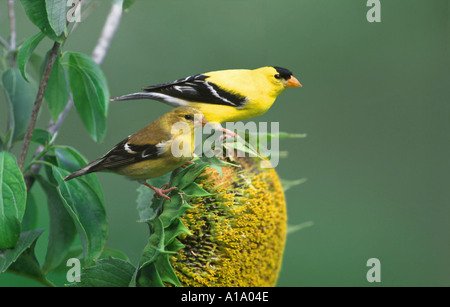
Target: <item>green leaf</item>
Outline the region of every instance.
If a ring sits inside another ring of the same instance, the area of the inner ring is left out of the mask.
[[[48,210],[50,218],[50,225],[48,243],[47,252],[43,269],[45,271],[53,270],[57,267],[66,259],[77,233],[77,230],[71,216],[68,213],[64,206],[63,200],[61,198],[57,188],[42,177],[42,176],[38,176],[37,178],[47,197]]]
[[[64,39],[64,35],[57,35],[54,30],[50,24],[49,17],[47,12],[47,8],[46,1],[40,0],[39,1],[33,0],[21,0],[21,2],[29,19],[46,35],[53,40],[57,42],[62,43]],[[52,17],[52,21],[55,25],[55,27],[58,23],[56,15]],[[55,6],[55,11],[51,12],[56,14],[57,9]],[[65,1],[59,1],[61,2],[66,3]]]
[[[171,186],[175,186],[182,190],[194,182],[194,181],[204,170],[206,168],[210,165],[206,163],[197,163],[185,169],[184,169],[177,173],[175,177],[171,179]]]
[[[64,69],[60,62],[60,57],[57,57],[50,75],[46,90],[44,96],[48,104],[49,110],[52,117],[53,121],[56,121],[61,112],[63,111],[68,101],[70,96],[68,87],[68,83]]]
[[[175,193],[177,194],[171,195],[171,201],[165,199],[161,201],[163,201],[163,210],[158,218],[162,221],[164,227],[168,227],[172,223],[187,210],[192,208],[184,199],[179,193]]]
[[[303,229],[310,227],[312,227],[314,223],[312,221],[308,221],[300,224],[294,225],[288,225],[287,228],[287,234],[290,234]]]
[[[198,184],[194,182],[190,184],[190,185],[183,189],[183,192],[189,197],[201,197],[210,196],[214,194],[209,193],[199,186],[198,185]]]
[[[15,216],[0,214],[0,250],[5,249],[10,249],[15,247],[19,239],[21,230],[21,225],[19,220]]]
[[[63,178],[70,174],[65,170],[53,165],[52,169],[53,175],[59,185],[58,190],[66,209],[71,216],[77,228],[83,248],[83,253],[87,267],[92,264],[94,260],[99,258],[105,246],[108,233],[108,227],[106,218],[106,214],[104,206],[104,199],[99,197],[99,194],[85,181],[77,178],[65,182]]]
[[[221,167],[232,166],[238,167],[237,166],[237,165],[232,163],[223,161],[219,159],[216,155],[212,155],[211,157],[205,156],[207,155],[203,155],[199,158],[203,163],[207,163],[209,167],[213,168],[213,169],[217,170],[221,178],[223,176],[223,172]],[[194,162],[196,161],[195,159]]]
[[[72,92],[75,106],[81,118],[84,125],[94,141],[99,142],[103,140],[106,132],[106,119],[109,103],[109,91],[105,76],[100,68],[89,56],[79,53],[67,52],[64,57],[67,62],[62,64],[68,66],[67,70],[70,88]]]
[[[70,284],[71,287],[128,287],[135,271],[135,267],[128,262],[117,258],[110,257],[108,258],[96,260],[93,266],[83,269],[83,270],[80,276],[80,282]]]
[[[40,32],[41,33],[35,34],[37,35],[32,36],[26,40],[20,49],[18,53],[17,60],[18,67],[24,79],[28,81],[28,79],[26,73],[26,66],[32,55],[35,49],[45,36],[44,34]]]
[[[40,79],[42,75],[41,70],[42,72],[41,67],[43,63],[44,58],[42,55],[35,52],[34,51],[31,55],[27,65],[27,70],[29,66],[31,68],[31,72],[30,70],[28,71],[34,79],[34,80],[38,80]]]
[[[17,165],[15,157],[11,154],[3,150],[0,154],[0,249],[4,249],[13,248],[16,244],[20,235],[20,224],[23,218],[26,206],[27,192],[25,183],[21,172]]]
[[[46,130],[42,129],[34,129],[33,134],[31,140],[31,142],[33,142],[43,146],[46,146],[50,144],[53,138],[51,134]]]
[[[177,287],[181,286],[180,282],[173,269],[171,263],[170,265],[169,255],[167,254],[166,254],[159,256],[155,263],[158,270],[158,273],[160,277],[163,282],[171,283]]]
[[[249,152],[246,148],[241,149],[237,149],[251,154],[259,156],[261,159],[261,156],[267,156],[268,159],[272,159],[272,157],[276,155],[280,158],[287,156],[287,152],[282,152],[278,151],[273,153],[273,148],[269,151],[267,146],[269,142],[272,142],[272,139],[277,139],[277,143],[279,139],[294,138],[305,138],[307,134],[296,134],[283,132],[273,133],[268,133],[260,132],[256,133],[246,130],[237,132],[242,138],[241,140],[246,142],[244,147],[248,147],[250,150]]]
[[[162,222],[158,218],[154,223],[152,223],[153,227],[152,232],[149,238],[148,243],[146,246],[139,262],[139,268],[141,269],[149,264],[154,262],[159,255],[164,252],[164,230]]]
[[[146,185],[142,185],[138,188],[137,209],[138,213],[141,221],[147,221],[155,217],[159,213],[160,207],[160,201],[152,199],[155,192],[151,189],[145,186]],[[165,174],[165,175],[147,180],[147,182],[153,186],[158,187],[162,187],[166,183],[170,181],[170,173]]]
[[[70,172],[73,172],[83,167],[89,163],[76,149],[68,146],[62,146],[54,149],[56,157],[56,166],[57,166]],[[96,174],[93,173],[82,176],[76,179],[85,181],[97,194],[100,199],[104,199],[103,191]]]
[[[3,255],[0,256],[0,275],[8,269],[12,263],[16,261],[22,253],[33,245],[42,233],[45,230],[41,229],[39,230],[29,231],[21,234],[18,242],[14,249],[10,249],[5,251]]]
[[[23,219],[22,218],[21,230],[22,232],[36,229],[37,224],[38,220],[38,209],[35,198],[32,192],[30,191],[27,196],[26,208]]]
[[[298,185],[305,183],[307,180],[306,178],[302,178],[297,180],[292,180],[280,179],[281,184],[284,192],[285,192],[291,188]]]
[[[9,120],[9,129],[12,133],[12,136],[9,142],[10,144],[15,141],[22,139],[24,136],[29,123],[33,107],[37,92],[36,84],[27,82],[22,76],[20,72],[16,67],[5,71],[2,76],[3,85],[5,89],[9,113],[8,122]]]
[[[137,286],[164,286],[163,281],[172,283],[173,284],[179,286],[180,284],[170,264],[168,256],[173,251],[165,250],[165,232],[163,224],[159,218],[150,223],[151,229],[151,234],[147,246],[146,246],[139,262],[139,266],[136,275],[135,281]],[[179,226],[179,218],[177,222],[168,233],[171,237],[169,241],[173,241],[176,234],[186,233],[187,229]]]
[[[137,0],[124,0],[123,3],[123,7],[122,5],[123,10],[126,10],[130,8],[136,1]]]
[[[239,140],[235,142],[227,142],[223,143],[223,146],[228,149],[237,150],[238,152],[237,156],[240,157],[244,155],[240,154],[239,153],[239,152],[248,153],[250,157],[259,157],[260,159],[264,159],[256,150],[252,149],[248,143],[246,144],[245,144]]]
[[[163,281],[162,281],[155,263],[153,263],[137,271],[135,280],[136,286],[141,287],[164,287]]]
[[[182,234],[186,234],[190,235],[191,234],[189,230],[182,222],[180,218],[176,218],[173,223],[168,226],[168,227],[164,229],[165,233],[164,235],[165,239],[165,243],[164,241],[165,246],[167,246],[171,244],[176,238],[177,237]]]
[[[64,33],[66,26],[66,11],[67,1],[55,0],[45,0],[47,14],[49,23],[55,34],[59,37]]]
[[[123,252],[119,250],[110,248],[105,248],[102,254],[100,259],[110,258],[111,257],[123,260],[127,262],[131,262],[127,255]]]
[[[185,246],[185,245],[181,243],[178,239],[176,239],[166,246],[166,248],[167,250],[175,252],[180,250],[186,247]]]
[[[44,171],[47,179],[52,185],[56,186],[58,185],[57,181],[53,178],[53,172],[51,168],[52,167],[44,167]],[[47,163],[57,166],[58,166],[58,162],[57,164],[56,158],[52,153],[52,151],[48,151],[43,157],[43,160]]]
[[[98,64],[94,62],[91,57],[82,53],[71,52],[67,52],[64,57],[68,57],[68,65],[76,67],[81,70],[90,78],[92,83],[95,87],[97,94],[100,99],[98,106],[103,112],[106,115],[108,111],[109,101],[110,96],[106,78],[103,72]]]
[[[37,236],[32,242],[28,248],[23,251],[14,263],[12,263],[8,269],[8,272],[10,272],[31,278],[44,284],[48,286],[53,286],[53,284],[46,279],[45,274],[41,269],[38,261],[35,254],[35,247],[37,238],[42,232],[44,230],[37,230],[24,234],[32,238]]]
[[[258,140],[264,139],[268,141],[269,141],[273,138],[283,139],[286,138],[304,138],[308,135],[305,134],[293,133],[280,132],[276,133],[264,133],[260,132],[256,133],[252,133],[247,130],[246,130],[244,134],[242,131],[237,131],[237,134],[245,136],[245,140],[248,142],[251,137],[252,136],[256,136]]]

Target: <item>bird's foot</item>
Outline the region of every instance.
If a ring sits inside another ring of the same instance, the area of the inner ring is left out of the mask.
[[[225,133],[220,136],[220,139],[222,142],[226,139],[233,139],[235,140],[225,141],[228,142],[243,142],[244,144],[246,143],[244,139],[236,133],[235,132],[228,129],[222,127],[221,130],[222,131]],[[226,156],[232,158],[236,158],[235,149],[228,147],[226,147]]]
[[[155,193],[153,197],[155,198],[159,198],[157,197],[160,196],[169,200],[170,200],[170,197],[166,195],[168,193],[179,188],[175,187],[173,187],[166,189],[166,188],[169,184],[170,183],[166,183],[162,188],[157,188],[145,182],[143,184],[145,185],[154,191]]]
[[[222,127],[221,130],[221,131],[225,133],[220,136],[220,140],[223,140],[229,138],[234,138],[238,139],[239,137],[239,135],[235,133],[235,132],[228,129]]]
[[[196,164],[196,163],[192,161],[188,161],[183,165],[181,166],[184,168],[188,167],[188,165],[192,165]]]

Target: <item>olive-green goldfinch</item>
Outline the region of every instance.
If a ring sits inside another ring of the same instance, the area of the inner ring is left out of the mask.
[[[163,102],[172,106],[189,106],[197,108],[202,111],[206,119],[212,123],[218,123],[239,121],[262,115],[270,108],[276,99],[286,88],[302,86],[289,70],[284,68],[268,66],[252,70],[243,69],[215,71],[191,76],[171,82],[142,88],[143,92],[135,93],[110,99],[116,101],[140,99],[151,99]]]
[[[65,178],[66,181],[89,173],[101,171],[112,172],[125,176],[131,179],[136,180],[154,190],[156,195],[171,199],[165,194],[177,188],[165,189],[167,184],[160,188],[153,187],[145,181],[146,179],[158,177],[170,172],[187,163],[193,158],[195,128],[206,125],[207,121],[200,110],[190,107],[178,107],[165,114],[144,128],[126,138],[101,157],[75,172]]]

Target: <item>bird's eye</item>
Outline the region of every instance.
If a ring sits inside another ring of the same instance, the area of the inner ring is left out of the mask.
[[[192,120],[193,119],[192,115],[188,115],[190,114],[184,116],[186,120]]]
[[[277,74],[273,76],[277,79],[281,79],[281,78],[280,74]]]

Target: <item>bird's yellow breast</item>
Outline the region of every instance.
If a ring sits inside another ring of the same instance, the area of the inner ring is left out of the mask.
[[[164,158],[160,158],[153,160],[147,160],[140,162],[124,166],[117,170],[117,174],[123,175],[131,179],[136,180],[143,180],[151,178],[155,178],[163,175],[179,167],[180,167],[193,158],[176,158],[172,156],[168,156]]]
[[[271,77],[276,71],[272,68],[267,67],[254,70],[246,70],[242,69],[236,70],[226,70],[207,73],[204,75],[208,76],[207,81],[215,84],[227,92],[247,98],[243,106],[236,107],[202,103],[192,103],[192,106],[201,110],[208,121],[220,123],[230,121],[239,121],[262,115],[271,107],[278,95],[284,91],[284,87],[271,82]]]
[[[218,123],[239,121],[254,117],[261,115],[267,111],[272,104],[267,104],[257,107],[246,107],[239,109],[229,106],[192,102],[190,105],[201,110],[208,121],[212,123]]]

